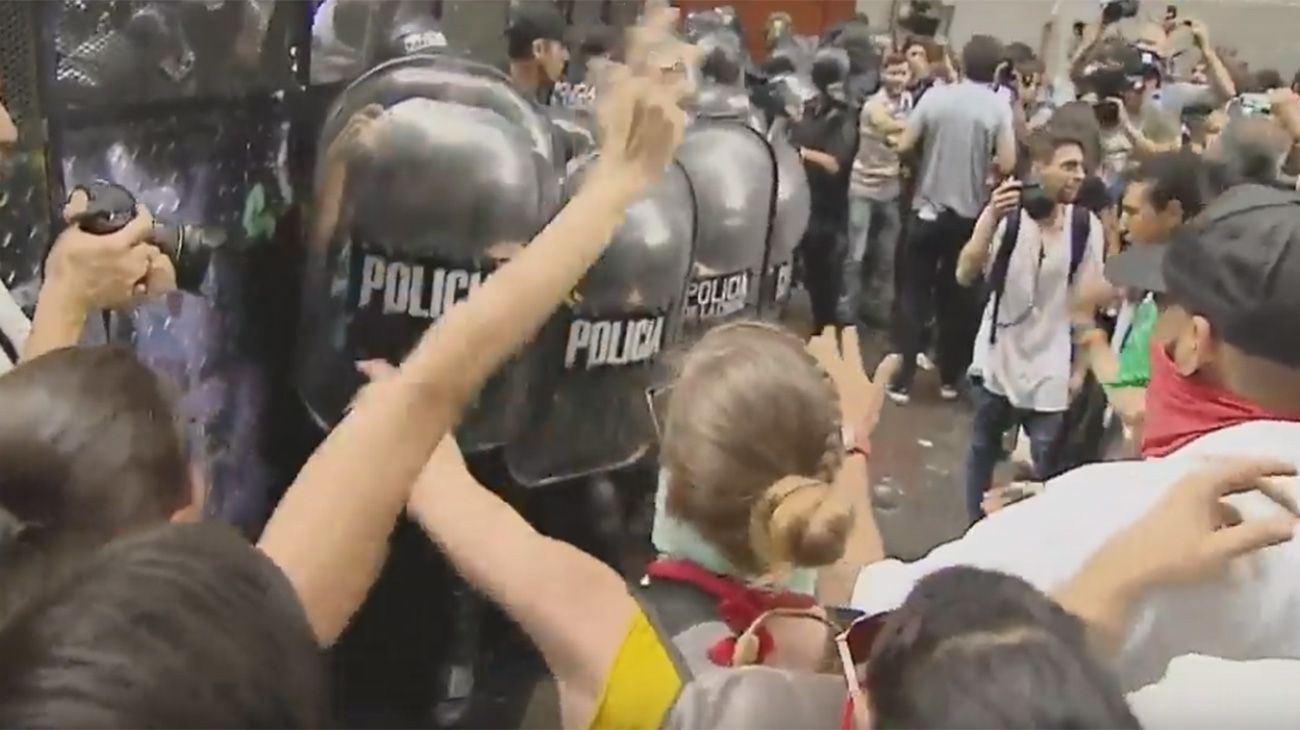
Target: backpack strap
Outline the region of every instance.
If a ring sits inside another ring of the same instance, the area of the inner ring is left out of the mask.
[[[1088,241],[1090,237],[1092,226],[1092,216],[1089,210],[1077,204],[1072,206],[1071,234],[1070,238],[1071,256],[1067,282],[1073,283],[1086,253]]]
[[[986,284],[988,297],[992,299],[991,325],[989,335],[990,346],[996,343],[998,329],[997,317],[1008,274],[1012,254],[1017,241],[1020,228],[1022,212],[1018,207],[1004,219],[1004,230],[1001,243],[995,258]]]

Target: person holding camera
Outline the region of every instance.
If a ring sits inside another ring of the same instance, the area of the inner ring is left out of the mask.
[[[45,281],[40,291],[31,331],[22,349],[22,360],[27,361],[47,352],[78,344],[88,319],[93,312],[130,307],[143,298],[176,290],[176,272],[168,256],[149,242],[154,232],[153,217],[145,207],[137,206],[136,215],[124,228],[105,235],[92,234],[72,223],[57,238],[45,263]],[[70,224],[87,206],[89,201],[85,192],[77,189],[71,196],[62,215]]]
[[[1003,456],[1003,435],[1019,420],[1030,438],[1036,480],[1045,480],[1053,474],[1053,447],[1070,400],[1072,368],[1070,298],[1075,284],[1101,276],[1104,244],[1103,228],[1097,217],[1075,202],[1086,175],[1084,143],[1061,132],[1042,130],[1030,140],[1032,183],[1010,178],[1001,184],[979,217],[969,241],[963,246],[956,268],[956,282],[969,288],[983,275],[988,292],[970,371],[975,414],[966,469],[968,510],[972,522],[983,516],[982,500],[991,483],[995,467]]]

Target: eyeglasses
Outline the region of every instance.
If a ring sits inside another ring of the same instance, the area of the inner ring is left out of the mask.
[[[842,721],[843,730],[868,730],[870,726],[870,713],[857,668],[859,663],[855,656],[865,659],[888,614],[860,615],[845,626],[826,617],[819,608],[807,609],[780,608],[769,610],[758,616],[736,640],[732,666],[742,666],[755,663],[759,644],[758,633],[766,621],[775,617],[797,618],[812,620],[825,625],[832,633],[840,670],[845,681],[848,697]]]

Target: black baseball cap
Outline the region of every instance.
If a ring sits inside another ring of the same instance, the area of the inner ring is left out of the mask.
[[[1220,338],[1245,352],[1285,366],[1300,368],[1300,194],[1260,184],[1242,184],[1226,191],[1180,231],[1171,244],[1163,246],[1135,246],[1107,263],[1105,275],[1113,284],[1165,294],[1184,308],[1209,320]]]
[[[525,3],[512,10],[506,33],[511,56],[517,58],[524,56],[526,50],[537,40],[547,40],[564,42],[567,28],[564,18],[557,9],[548,4],[536,3]]]

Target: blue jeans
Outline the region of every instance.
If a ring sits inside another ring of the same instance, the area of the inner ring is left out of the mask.
[[[843,269],[843,280],[838,312],[841,321],[847,324],[856,323],[860,316],[866,315],[874,324],[881,325],[889,323],[894,296],[895,266],[895,253],[901,229],[901,215],[897,198],[882,200],[850,196],[848,203],[848,247]]]
[[[1053,475],[1054,447],[1064,419],[1064,412],[1045,413],[1014,408],[1005,397],[992,393],[980,381],[972,383],[971,396],[975,409],[971,443],[966,466],[966,493],[968,513],[973,523],[984,515],[981,505],[985,492],[990,488],[995,468],[1006,456],[1003,444],[1004,434],[1018,423],[1023,426],[1030,440],[1030,450],[1034,462],[1035,478],[1043,482]]]

